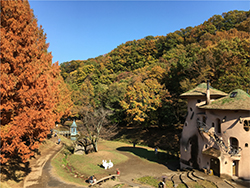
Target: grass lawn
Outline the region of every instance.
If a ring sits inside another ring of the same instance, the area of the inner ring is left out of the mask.
[[[87,186],[85,185],[87,185],[83,180],[79,178],[75,178],[73,174],[72,174],[65,168],[63,168],[64,163],[63,162],[63,158],[66,156],[62,153],[57,153],[59,154],[55,157],[54,158],[51,162],[51,163],[54,168],[56,172],[53,173],[55,173],[65,181],[67,182],[71,182],[83,185]]]
[[[146,184],[150,185],[154,187],[158,187],[159,180],[153,177],[149,176],[145,176],[145,177],[138,178],[137,181],[138,181],[142,184]]]
[[[143,146],[137,145],[134,148],[132,144],[116,141],[110,141],[102,140],[98,142],[98,152],[90,153],[91,154],[77,155],[71,154],[67,148],[70,148],[70,145],[72,145],[72,141],[62,136],[62,142],[66,145],[62,151],[56,155],[52,161],[52,165],[55,169],[58,176],[62,177],[65,181],[77,183],[86,186],[85,180],[90,176],[94,174],[97,178],[104,177],[108,175],[106,170],[101,167],[102,160],[112,161],[114,165],[116,165],[124,162],[129,159],[126,155],[122,155],[120,151],[125,151],[130,153],[141,158],[141,160],[146,160],[149,162],[159,162],[155,155],[154,148]],[[149,184],[157,187],[159,180],[151,177],[143,177],[137,181],[145,184]],[[162,156],[166,154],[164,150],[158,150],[158,153]],[[172,185],[172,182],[167,182],[171,185]],[[114,171],[115,174],[115,168]]]
[[[51,163],[55,170],[57,175],[64,179],[65,181],[77,183],[86,186],[85,180],[86,180],[88,176],[95,174],[96,176],[101,175],[107,175],[105,169],[99,166],[102,164],[102,160],[107,160],[107,161],[111,160],[115,164],[124,162],[129,158],[124,155],[120,154],[116,149],[118,147],[127,146],[126,143],[119,142],[103,141],[99,141],[98,144],[99,151],[96,153],[91,153],[87,155],[76,155],[72,154],[65,148],[69,148],[73,144],[71,140],[61,136],[62,143],[66,145],[62,151],[57,154],[53,159]],[[68,166],[67,165],[71,167],[71,172],[64,166]],[[79,174],[77,178],[74,175]]]
[[[76,155],[72,154],[67,150],[73,142],[71,140],[61,136],[62,142],[66,145],[64,148],[52,161],[52,165],[55,169],[57,174],[61,177],[66,181],[73,182],[85,185],[85,180],[90,176],[94,174],[101,177],[107,175],[106,169],[101,168],[102,160],[112,161],[114,165],[124,162],[129,158],[118,151],[123,150],[140,157],[143,160],[148,160],[155,163],[155,158],[154,149],[144,146],[137,146],[133,149],[132,144],[125,143],[117,141],[110,141],[102,140],[98,142],[98,152],[91,153],[86,155]],[[159,153],[163,153],[163,151],[158,149]],[[75,178],[76,174],[78,174],[78,178]],[[65,168],[68,164],[69,168]],[[82,176],[82,178],[79,177]]]
[[[89,176],[95,174],[103,174],[105,173],[105,169],[101,168],[102,160],[107,160],[107,161],[111,160],[113,163],[115,165],[119,163],[124,162],[129,158],[124,155],[119,153],[116,149],[116,147],[123,146],[124,144],[125,143],[105,141],[101,141],[100,140],[99,145],[100,150],[97,152],[91,153],[87,155],[70,155],[68,160],[70,164],[74,167],[76,171],[86,175]]]
[[[191,182],[189,182],[186,184],[190,187],[199,188],[207,187],[212,188],[216,188],[217,187],[213,182],[205,181],[207,180],[203,181]]]
[[[146,177],[142,177],[135,180],[142,184],[145,184],[150,185],[157,188],[159,183],[161,180],[161,179],[149,176],[144,176]],[[166,187],[173,187],[173,185],[172,181],[168,180],[165,182]]]
[[[154,148],[148,147],[146,146],[136,145],[136,147],[131,147],[131,143],[130,145],[123,147],[118,147],[117,150],[121,151],[125,151],[130,153],[141,158],[143,160],[147,160],[149,162],[155,162],[159,163],[160,162],[164,163],[167,160],[169,160],[167,152],[160,149],[158,149],[158,153],[156,157],[155,153]]]

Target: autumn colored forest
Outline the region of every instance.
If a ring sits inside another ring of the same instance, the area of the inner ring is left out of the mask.
[[[250,15],[250,11],[239,11],[235,10],[219,15],[215,15],[200,25],[178,30],[165,36],[148,36],[139,40],[128,41],[104,55],[86,60],[76,60],[60,64],[61,74],[71,93],[71,98],[74,104],[72,110],[72,116],[81,118],[82,112],[86,106],[91,106],[94,108],[104,107],[113,110],[115,114],[110,118],[120,126],[124,125],[144,128],[147,128],[153,125],[162,128],[172,127],[177,124],[183,123],[186,112],[186,101],[179,98],[180,94],[209,79],[213,87],[225,92],[229,92],[237,88],[245,90],[249,89],[250,85]]]
[[[165,36],[147,36],[143,39],[126,42],[104,55],[86,60],[76,60],[60,64],[52,63],[52,55],[47,50],[46,36],[41,26],[39,27],[27,0],[3,1],[1,3],[1,46],[0,50],[1,66],[1,116],[0,161],[2,166],[18,161],[24,162],[37,152],[39,145],[47,136],[51,128],[55,127],[55,122],[63,123],[69,117],[82,119],[87,107],[93,109],[105,108],[113,112],[109,119],[119,127],[135,127],[144,130],[155,127],[160,130],[170,128],[174,129],[176,125],[183,123],[186,112],[186,101],[179,98],[180,94],[209,79],[213,87],[228,92],[237,88],[245,90],[249,89],[250,77],[250,11],[232,11],[219,15],[215,15],[200,25],[178,30]]]

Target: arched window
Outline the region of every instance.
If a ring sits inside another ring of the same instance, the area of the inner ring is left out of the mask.
[[[238,140],[236,138],[232,137],[230,137],[230,145],[232,148],[233,149],[238,149]]]

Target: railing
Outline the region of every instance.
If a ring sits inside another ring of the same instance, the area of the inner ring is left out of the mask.
[[[240,154],[239,154],[242,149],[240,147],[238,148],[234,148],[231,146],[227,147],[222,139],[220,139],[220,137],[214,132],[210,132],[208,126],[203,122],[199,120],[197,120],[197,124],[199,131],[205,133],[220,147],[223,151],[231,156],[240,157]]]
[[[70,131],[64,131],[52,130],[55,132],[60,135],[70,135],[71,134]]]
[[[227,153],[230,154],[230,155],[235,157],[239,157],[242,155],[239,154],[242,149],[241,147],[235,148],[234,148],[230,146],[230,151]]]
[[[78,130],[75,134],[75,132],[67,131],[59,131],[54,129],[53,132],[55,132],[60,135],[70,135],[74,136],[79,135],[79,134]]]

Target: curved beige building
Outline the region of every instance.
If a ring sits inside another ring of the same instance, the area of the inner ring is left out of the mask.
[[[182,98],[187,98],[188,102],[188,114],[185,121],[180,142],[180,151],[181,155],[180,164],[181,168],[194,168],[212,170],[214,175],[221,176],[225,175],[231,177],[235,176],[246,180],[250,180],[250,95],[239,89],[235,90],[228,94],[210,87],[209,84],[203,83],[195,88],[181,95]]]

